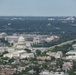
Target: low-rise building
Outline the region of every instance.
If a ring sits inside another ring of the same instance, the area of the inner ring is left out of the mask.
[[[39,60],[51,60],[51,57],[49,56],[40,56],[36,58]]]
[[[3,75],[11,75],[15,73],[17,74],[17,69],[15,68],[13,68],[9,66],[3,66],[0,70],[0,74]]]
[[[43,71],[39,74],[42,75],[65,75],[65,73],[63,72],[54,72],[52,71],[50,72],[46,70]]]
[[[71,62],[64,62],[63,66],[63,70],[67,71],[68,70],[72,69],[73,63]]]
[[[48,52],[47,51],[47,55],[52,56],[56,58],[61,58],[63,55],[62,51],[54,52],[50,52],[52,51]]]

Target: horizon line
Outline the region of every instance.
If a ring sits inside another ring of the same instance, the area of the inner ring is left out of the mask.
[[[21,16],[11,15],[7,16],[3,15],[5,16],[1,15],[3,16],[0,15],[0,17],[76,17],[76,16],[22,16],[20,15]]]

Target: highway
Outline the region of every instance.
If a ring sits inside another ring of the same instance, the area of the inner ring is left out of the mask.
[[[51,47],[48,48],[51,49],[55,48],[55,46],[62,46],[63,45],[73,43],[71,42],[76,41],[76,39],[73,40],[71,40],[66,42],[60,43],[62,44],[55,45]]]

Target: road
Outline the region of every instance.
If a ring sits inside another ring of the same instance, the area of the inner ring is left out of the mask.
[[[73,40],[71,40],[66,42],[60,43],[62,44],[55,45],[51,47],[48,48],[51,49],[52,49],[56,46],[60,46],[71,43],[74,41],[76,41],[76,39]]]

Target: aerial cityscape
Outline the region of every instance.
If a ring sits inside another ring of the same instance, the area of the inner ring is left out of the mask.
[[[45,1],[39,0],[22,0],[24,1],[18,0],[1,0],[0,3],[0,75],[76,75],[76,9],[75,11],[76,4],[75,6],[76,2],[75,0],[57,0],[59,1],[51,0],[43,0]]]

